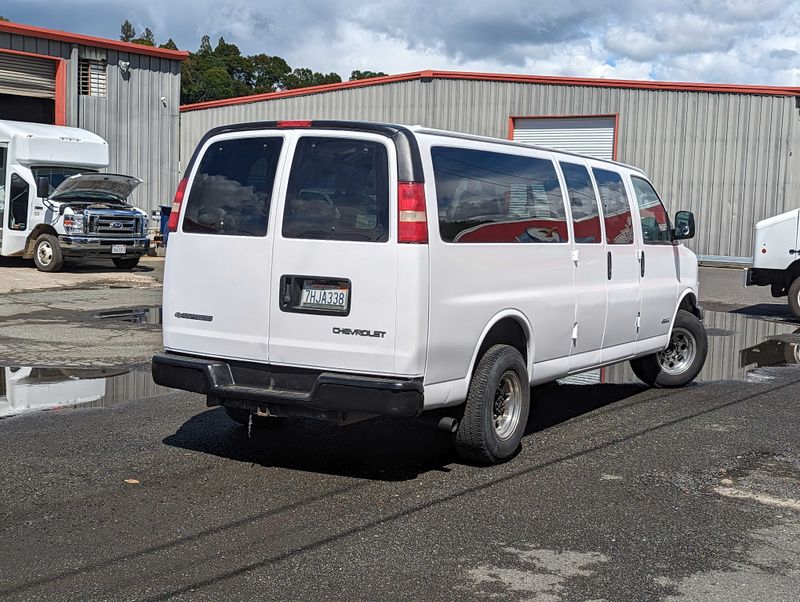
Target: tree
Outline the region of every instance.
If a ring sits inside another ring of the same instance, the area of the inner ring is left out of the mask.
[[[172,50],[178,50],[178,47],[171,37],[169,38],[167,42],[159,45],[159,48],[167,49]]]
[[[10,19],[3,17],[5,16],[0,15],[0,21],[10,22]]]
[[[145,28],[144,32],[141,37],[137,38],[131,40],[132,43],[141,45],[154,47],[156,46],[154,34],[149,28]]]
[[[363,71],[357,70],[352,71],[350,76],[349,81],[353,81],[387,76],[387,74],[383,72]]]
[[[121,41],[130,43],[136,36],[136,32],[135,28],[131,22],[126,19],[122,24],[121,27],[120,39]]]
[[[296,68],[284,78],[284,89],[295,89],[325,84],[338,83],[342,81],[340,76],[335,73],[323,74],[318,72],[314,72],[308,68]]]
[[[247,57],[250,64],[250,80],[248,82],[254,93],[262,93],[280,90],[284,85],[284,80],[291,72],[291,68],[283,58],[264,54],[258,54]]]

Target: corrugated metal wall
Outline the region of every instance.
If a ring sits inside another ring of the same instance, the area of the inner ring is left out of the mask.
[[[138,205],[149,213],[160,205],[170,205],[178,181],[179,140],[180,62],[161,58],[77,45],[61,42],[0,32],[0,48],[59,57],[68,60],[66,100],[67,125],[84,128],[98,134],[108,141],[110,150],[110,171],[134,175],[144,180],[144,184],[136,190],[134,199]],[[78,57],[107,59],[107,98],[98,98],[78,95]],[[129,75],[125,76],[118,66],[120,60],[131,62]],[[166,98],[166,108],[161,101],[162,97]]]
[[[702,255],[746,257],[752,254],[752,231],[755,221],[800,206],[800,180],[794,175],[800,166],[796,98],[683,91],[662,91],[466,80],[436,79],[426,81],[418,80],[187,112],[181,114],[181,157],[185,164],[202,135],[212,127],[223,124],[273,119],[330,118],[391,121],[507,138],[509,116],[619,114],[618,159],[645,169],[654,181],[671,212],[686,208],[697,213],[699,235],[688,245]]]

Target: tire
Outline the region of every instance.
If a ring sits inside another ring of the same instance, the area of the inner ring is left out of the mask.
[[[120,269],[124,269],[129,270],[135,268],[138,264],[140,259],[138,256],[133,258],[116,258],[112,259],[115,266]]]
[[[685,386],[694,380],[703,368],[708,350],[708,337],[702,322],[689,311],[679,310],[676,317],[670,337],[670,345],[664,351],[631,360],[630,364],[635,375],[647,385],[658,388],[672,388]]]
[[[800,319],[800,275],[791,284],[788,291],[788,302],[791,311],[797,319]]]
[[[46,272],[54,272],[59,271],[62,267],[64,262],[58,239],[56,236],[49,234],[42,234],[37,239],[34,246],[33,256],[36,267],[41,271]]]
[[[497,464],[510,458],[517,452],[527,425],[530,403],[530,385],[526,366],[522,356],[518,350],[508,345],[495,345],[488,350],[480,360],[472,377],[463,416],[453,437],[457,453],[466,460],[482,464]],[[506,397],[501,402],[500,395]]]
[[[225,406],[225,410],[229,418],[241,425],[247,426],[250,422],[251,412],[248,410],[242,408]],[[278,417],[272,416],[268,417],[253,415],[252,425],[255,427],[261,427],[278,425],[283,423],[286,419],[282,417]]]

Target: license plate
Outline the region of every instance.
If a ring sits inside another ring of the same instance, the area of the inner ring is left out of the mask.
[[[126,252],[126,247],[125,245],[117,244],[113,244],[111,250],[112,254],[125,254]]]
[[[301,293],[300,308],[315,308],[329,310],[338,310],[345,311],[348,306],[349,289],[345,287],[311,283],[305,282]]]

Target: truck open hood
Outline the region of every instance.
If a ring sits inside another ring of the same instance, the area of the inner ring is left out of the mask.
[[[97,195],[107,195],[125,201],[133,191],[143,181],[135,177],[117,174],[97,173],[86,173],[67,177],[48,197],[54,200],[60,197],[69,196],[77,196],[88,193],[92,196]]]

